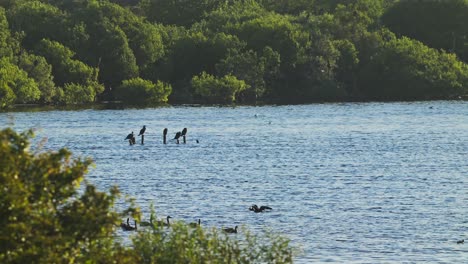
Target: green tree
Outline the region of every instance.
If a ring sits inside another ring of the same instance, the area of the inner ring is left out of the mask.
[[[123,32],[128,41],[128,45],[132,51],[135,57],[137,65],[141,68],[145,68],[149,64],[153,63],[164,55],[164,49],[160,32],[157,27],[145,21],[127,9],[115,4],[104,1],[89,1],[89,3],[79,16],[79,19],[89,24],[89,16],[96,17],[100,20],[105,19],[114,26],[118,26]]]
[[[216,64],[216,71],[218,76],[233,75],[237,78],[246,82],[248,88],[239,94],[239,99],[249,102],[255,102],[265,94],[267,88],[266,85],[266,80],[274,80],[276,75],[278,74],[280,63],[279,54],[267,46],[263,51],[263,56],[259,56],[256,52],[249,50],[245,52],[241,52],[238,50],[230,50],[230,51],[227,57]]]
[[[55,83],[61,86],[67,83],[74,83],[83,84],[95,80],[96,69],[89,66],[78,60],[74,59],[75,53],[71,50],[58,42],[45,39],[43,39],[36,45],[35,50],[36,53],[46,58],[47,62],[51,64]]]
[[[132,103],[130,104],[139,103],[151,104],[156,103],[163,103],[167,102],[169,96],[172,90],[171,85],[158,81],[154,83],[150,81],[139,78],[135,78],[128,80],[124,80],[122,84],[116,89],[115,93],[118,100],[121,100],[126,103]]]
[[[316,8],[317,3],[313,0],[297,0],[293,1],[287,0],[259,0],[258,2],[262,4],[266,8],[281,14],[285,14],[298,15],[303,12],[314,12]]]
[[[10,106],[15,102],[16,96],[10,87],[9,83],[2,78],[0,78],[0,109],[6,108]],[[0,69],[0,73],[3,77],[4,73],[2,72],[6,71],[4,69]]]
[[[18,66],[22,69],[27,72],[28,76],[34,79],[37,84],[41,94],[40,98],[40,102],[45,103],[52,103],[58,95],[58,89],[55,85],[53,81],[52,70],[52,65],[48,64],[45,58],[41,56],[39,56],[25,52],[22,52],[18,57]]]
[[[97,90],[102,92],[104,88],[96,82],[89,82],[85,84],[66,83],[63,88],[63,95],[59,98],[61,103],[66,104],[75,104],[90,103],[95,102],[97,94]]]
[[[195,94],[199,95],[205,101],[209,103],[232,103],[236,101],[236,95],[249,87],[246,84],[243,80],[238,80],[235,76],[231,75],[226,75],[220,78],[216,78],[215,76],[203,72],[198,76],[194,76],[191,82],[193,89],[194,87]]]
[[[404,37],[402,38],[389,41],[382,46],[369,63],[360,71],[359,84],[364,94],[372,98],[385,99],[407,99],[424,98],[428,99],[462,95],[467,93],[466,84],[468,80],[468,66],[457,59],[455,55],[429,48],[420,42]]]
[[[118,86],[123,80],[137,77],[139,73],[139,69],[137,65],[135,56],[132,50],[130,49],[127,37],[121,28],[113,24],[107,18],[103,18],[93,22],[92,25],[89,25],[92,45],[92,51],[93,55],[91,65],[98,65],[100,74],[98,79],[107,86]]]
[[[203,18],[204,14],[214,9],[224,1],[214,0],[201,0],[197,1],[185,0],[143,0],[141,2],[142,10],[144,10],[147,18],[151,21],[166,24],[170,24],[184,26],[189,26]]]
[[[0,103],[2,107],[7,107],[14,103],[34,103],[39,99],[40,95],[40,91],[35,81],[28,77],[27,73],[10,62],[9,58],[2,58],[0,61],[0,85],[2,92],[3,97],[0,97]]]
[[[413,1],[403,0],[397,2],[393,5],[383,14],[382,19],[383,24],[398,35],[403,35],[420,41],[433,48],[443,49],[455,53],[466,62],[468,62],[468,0],[441,0]]]
[[[0,57],[11,57],[19,45],[19,43],[13,38],[9,28],[9,24],[6,17],[5,9],[0,7]]]
[[[338,59],[336,63],[337,64],[336,71],[336,80],[341,83],[345,86],[348,93],[352,94],[357,91],[357,75],[359,64],[359,53],[353,43],[348,40],[339,40],[334,42],[334,46],[336,47],[340,54]]]
[[[147,71],[145,76],[154,81],[158,79],[171,83],[173,87],[173,94],[171,94],[171,100],[183,100],[187,101],[192,99],[193,92],[190,88],[190,81],[193,76],[203,71],[214,74],[216,64],[227,55],[229,50],[234,49],[240,49],[246,45],[235,36],[223,33],[216,33],[212,34],[193,29],[195,30],[181,32],[177,39],[171,40],[174,43],[168,47],[167,55],[164,60],[152,66],[151,71]]]
[[[12,7],[8,12],[8,18],[10,22],[10,27],[13,32],[24,32],[24,37],[21,43],[28,49],[32,49],[41,39],[45,38],[57,41],[62,41],[66,36],[66,31],[68,28],[67,15],[57,7],[40,1],[22,1]]]

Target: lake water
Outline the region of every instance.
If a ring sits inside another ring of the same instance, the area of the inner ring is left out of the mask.
[[[147,219],[150,204],[154,203],[159,218],[171,215],[174,219],[194,222],[200,217],[204,226],[213,227],[244,226],[256,233],[269,229],[288,237],[301,251],[295,259],[297,263],[323,262],[356,263],[420,263],[424,262],[451,263],[468,263],[468,244],[457,244],[456,240],[468,238],[468,101],[439,101],[435,102],[394,103],[343,103],[288,106],[236,107],[171,107],[144,109],[23,112],[0,113],[0,128],[10,126],[20,131],[30,128],[37,128],[35,144],[45,138],[44,150],[66,147],[78,156],[92,157],[96,164],[86,177],[102,191],[117,184],[123,193],[136,198]],[[171,138],[184,127],[188,128],[187,144],[162,143],[162,130],[167,127]],[[123,139],[132,131],[138,134],[142,125],[147,125],[145,144],[130,145]],[[247,209],[253,203],[272,206],[273,210],[268,213],[255,214]]]

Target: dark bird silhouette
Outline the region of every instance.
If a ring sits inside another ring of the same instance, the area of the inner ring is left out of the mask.
[[[166,222],[163,221],[159,221],[158,220],[157,225],[164,226],[170,226],[170,224],[169,219],[173,217],[170,216],[167,216],[166,218]]]
[[[255,213],[259,213],[264,211],[267,210],[272,210],[272,208],[267,206],[261,206],[259,207],[255,204],[250,207],[249,208],[250,211],[254,211]]]
[[[459,241],[458,239],[457,244],[463,244],[464,243],[464,239],[460,240]]]
[[[187,132],[187,128],[184,128],[182,131],[182,132],[181,136],[185,136]]]
[[[146,128],[145,124],[142,129],[140,131],[138,136],[143,135],[145,132]]]
[[[149,222],[147,221],[142,221],[140,224],[140,226],[153,226],[153,215],[150,216],[150,220]]]
[[[199,143],[199,140],[197,138],[196,143]]]
[[[181,132],[177,132],[174,138],[175,140],[176,138],[176,140],[180,138],[181,134]]]
[[[198,222],[194,223],[196,222],[189,223],[189,226],[195,228],[201,225],[201,219],[198,219]]]
[[[224,228],[223,231],[227,233],[237,233],[237,230],[238,226],[235,226],[235,228]]]
[[[127,223],[121,223],[121,228],[125,231],[132,231],[137,230],[137,228],[136,219],[134,222],[134,227],[131,226],[129,222],[129,218],[127,218]]]
[[[166,136],[168,131],[168,130],[166,127],[163,131],[163,135]]]
[[[134,137],[134,135],[133,130],[131,133],[127,135],[127,137],[123,140],[127,140],[135,138]]]

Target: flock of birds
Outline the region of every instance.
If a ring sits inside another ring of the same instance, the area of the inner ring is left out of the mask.
[[[176,132],[175,136],[173,139],[173,140],[177,140],[181,137],[184,137],[187,133],[187,128],[185,128],[181,131]],[[127,137],[123,140],[130,140],[134,142],[135,142],[135,136],[133,130],[131,133],[127,135]],[[138,135],[139,136],[145,135],[144,134],[146,130],[146,126],[144,125],[142,129],[140,131]],[[164,138],[166,137],[168,130],[166,127],[163,131],[163,134]],[[197,143],[200,143],[198,142],[200,141],[196,140]]]
[[[171,216],[167,216],[165,221],[163,220],[154,221],[152,214],[149,221],[144,221],[140,222],[140,226],[145,227],[163,226],[168,227],[170,226],[170,222]],[[126,222],[121,223],[120,227],[121,227],[123,231],[137,231],[137,222],[135,219],[133,227],[130,223],[130,218],[127,218]],[[264,212],[272,210],[272,208],[268,206],[258,206],[255,204],[248,208],[251,211],[258,213]],[[233,228],[230,227],[221,229],[226,233],[238,233],[238,225]],[[197,222],[189,223],[188,225],[193,228],[197,228],[197,227],[201,226],[201,218]]]

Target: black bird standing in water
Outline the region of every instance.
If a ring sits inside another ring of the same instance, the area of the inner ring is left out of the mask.
[[[142,129],[141,128],[140,132],[138,136],[143,135],[145,132],[146,128],[145,124]]]
[[[134,135],[133,130],[131,133],[127,135],[127,137],[123,140],[127,140],[135,138],[134,137]]]
[[[174,138],[174,139],[178,140],[180,138],[181,134],[181,132],[177,132]]]
[[[187,128],[184,128],[182,131],[182,132],[181,136],[185,136],[187,132]]]
[[[166,136],[168,131],[168,130],[166,127],[163,131],[163,135]]]

